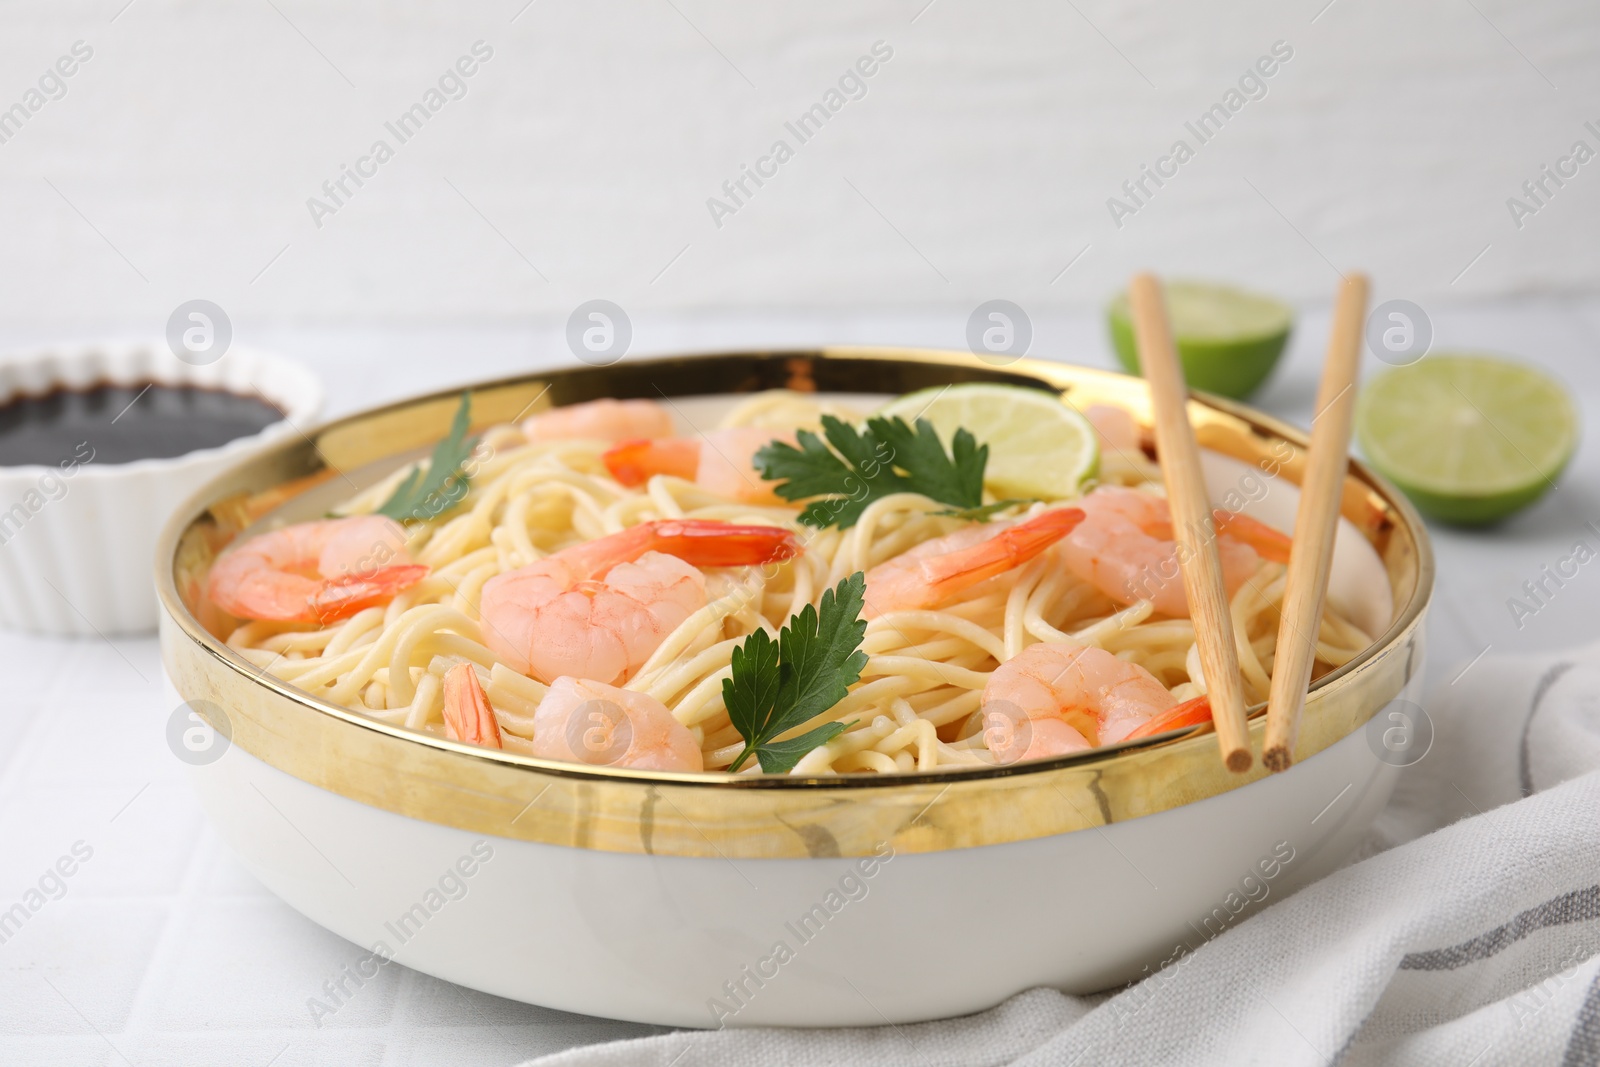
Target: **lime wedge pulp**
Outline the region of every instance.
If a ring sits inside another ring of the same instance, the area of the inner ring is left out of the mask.
[[[1282,354],[1293,324],[1293,310],[1276,300],[1228,286],[1194,281],[1174,281],[1164,286],[1169,321],[1187,383],[1191,388],[1241,399],[1246,397],[1262,384]],[[1119,360],[1131,374],[1140,371],[1126,292],[1115,297],[1108,309],[1109,331]]]
[[[1425,514],[1454,524],[1479,525],[1499,520],[1531,504],[1551,488],[1575,450],[1579,434],[1578,412],[1566,390],[1555,380],[1527,365],[1487,355],[1431,354],[1419,362],[1386,372],[1366,386],[1357,404],[1356,435],[1370,463],[1399,486]]]
[[[912,424],[919,418],[928,419],[948,447],[957,429],[964,428],[980,443],[990,448],[984,486],[998,498],[1066,499],[1077,496],[1084,481],[1098,473],[1099,453],[1095,431],[1088,420],[1049,391],[1016,386],[972,383],[929,388],[902,396],[886,405],[878,414],[888,417],[897,416]]]

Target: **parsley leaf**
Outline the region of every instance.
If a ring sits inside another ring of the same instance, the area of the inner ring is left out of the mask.
[[[470,394],[463,393],[448,435],[436,445],[426,468],[419,464],[411,470],[377,512],[397,521],[425,521],[433,518],[459,503],[467,493],[469,479],[462,466],[477,446],[479,438],[466,439],[466,433],[470,423]]]
[[[773,490],[786,501],[812,499],[798,519],[808,526],[850,528],[873,501],[895,493],[910,492],[962,509],[982,506],[983,475],[988,456],[988,445],[978,445],[968,430],[957,429],[948,454],[930,422],[918,418],[914,428],[900,418],[871,417],[862,431],[828,414],[821,418],[826,444],[811,431],[798,431],[799,448],[777,440],[755,452],[754,463],[764,478],[778,483]]]
[[[819,716],[842,700],[867,663],[867,655],[859,650],[867,625],[860,617],[864,601],[865,575],[858,571],[821,596],[820,611],[809,604],[783,627],[776,642],[764,629],[753,632],[732,654],[731,676],[723,681],[723,696],[731,721],[747,745],[728,769],[735,773],[753,752],[764,773],[786,773],[808,752],[841,734],[851,723],[828,722],[794,738],[778,741],[777,737]]]
[[[960,507],[975,507],[982,504],[983,476],[988,456],[988,445],[978,446],[971,433],[959,428],[954,435],[949,456],[931,423],[924,419],[918,419],[914,430],[897,417],[892,419],[874,418],[868,420],[868,431],[889,445],[893,464],[906,472],[908,489],[937,501]]]

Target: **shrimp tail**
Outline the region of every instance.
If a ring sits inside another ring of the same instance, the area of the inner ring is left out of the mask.
[[[347,618],[366,608],[387,603],[397,594],[421,581],[431,571],[428,566],[417,564],[403,564],[327,579],[309,599],[307,616],[299,621],[317,622],[324,625]]]
[[[1170,731],[1212,722],[1212,711],[1206,694],[1181,703],[1151,718],[1127,735],[1123,740],[1134,740],[1153,736]]]
[[[450,739],[497,749],[503,747],[497,720],[472,664],[463,662],[451,667],[445,676],[443,684],[444,698],[443,714],[447,735]]]
[[[925,561],[925,574],[932,592],[941,600],[983,580],[1006,572],[1035,558],[1071,532],[1085,517],[1085,512],[1077,508],[1059,508],[1046,511],[964,551],[959,551]]]
[[[1213,514],[1216,532],[1220,535],[1226,535],[1251,547],[1265,560],[1276,563],[1288,564],[1292,542],[1290,536],[1245,514],[1216,509]]]
[[[759,525],[738,525],[718,521],[685,519],[656,521],[632,528],[647,531],[645,549],[672,555],[694,566],[703,567],[753,565],[787,560],[800,554],[802,548],[791,531],[775,526]]]
[[[701,441],[691,438],[637,438],[621,442],[604,453],[602,459],[611,476],[621,485],[635,487],[645,484],[652,476],[662,473],[693,481],[698,471]]]

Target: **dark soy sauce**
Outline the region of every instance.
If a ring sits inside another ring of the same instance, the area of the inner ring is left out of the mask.
[[[281,410],[259,397],[187,385],[142,383],[131,385],[104,384],[82,389],[62,388],[46,394],[17,396],[0,403],[0,466],[53,465],[89,454],[97,465],[176,457],[255,434],[284,417]]]

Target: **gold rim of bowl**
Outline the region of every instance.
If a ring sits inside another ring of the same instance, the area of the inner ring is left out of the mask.
[[[275,768],[331,792],[387,811],[476,833],[601,851],[730,859],[868,855],[884,850],[927,852],[1034,839],[1151,815],[1251,784],[1266,774],[1259,764],[1243,775],[1225,770],[1211,732],[1180,732],[1050,760],[938,772],[801,778],[668,773],[556,762],[461,744],[379,721],[321,700],[265,673],[225,646],[198,595],[208,565],[239,525],[239,506],[290,497],[287,489],[341,476],[363,486],[421,454],[445,434],[462,390],[455,388],[336,420],[242,460],[180,507],[163,532],[156,559],[164,666],[184,700],[238,747]],[[577,367],[472,385],[474,422],[479,428],[539,410],[605,396],[653,398],[747,393],[775,387],[826,393],[898,394],[952,382],[999,382],[1049,389],[1081,409],[1095,403],[1119,403],[1149,427],[1149,396],[1142,380],[1106,371],[1025,359],[1001,367],[964,353],[914,349],[835,347],[803,351],[741,352],[632,361],[607,367]],[[1361,463],[1351,460],[1341,511],[1376,548],[1394,592],[1393,622],[1365,652],[1312,685],[1295,755],[1302,761],[1352,733],[1401,692],[1421,663],[1422,621],[1433,582],[1433,559],[1422,522],[1401,495]],[[1189,410],[1201,445],[1255,465],[1278,464],[1280,476],[1299,484],[1307,437],[1288,425],[1227,400],[1197,394]],[[202,773],[242,773],[226,754]],[[1251,733],[1258,754],[1264,721],[1256,708]]]

